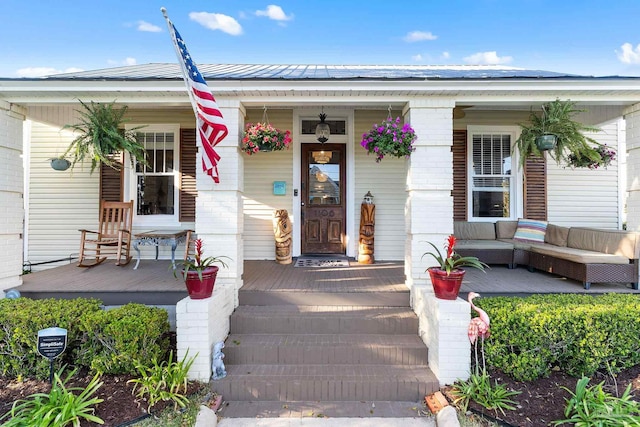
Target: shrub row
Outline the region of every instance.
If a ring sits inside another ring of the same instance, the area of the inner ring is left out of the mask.
[[[592,376],[598,369],[615,373],[640,363],[640,298],[634,295],[612,294],[597,296],[571,294],[567,295],[537,295],[524,298],[508,297],[477,298],[474,303],[486,311],[491,318],[491,336],[484,344],[488,365],[498,369],[518,380],[529,381],[549,375],[551,369],[557,368],[573,376]]]
[[[0,300],[0,374],[9,377],[27,377],[48,378],[49,361],[37,353],[37,334],[40,329],[56,326],[67,329],[67,349],[55,362],[61,365],[65,364],[81,368],[86,368],[98,373],[121,374],[135,374],[135,360],[165,359],[168,349],[168,335],[169,329],[168,316],[165,310],[133,303],[109,310],[102,310],[100,300],[90,299],[59,300],[55,299],[33,300],[25,298]]]

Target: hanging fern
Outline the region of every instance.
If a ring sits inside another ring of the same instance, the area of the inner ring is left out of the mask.
[[[557,100],[542,105],[542,113],[531,112],[529,119],[529,124],[520,124],[521,130],[520,136],[516,141],[516,147],[520,153],[520,164],[524,165],[528,157],[543,157],[543,153],[536,144],[536,138],[545,134],[552,134],[557,136],[557,146],[549,151],[550,156],[559,164],[563,161],[567,162],[570,155],[580,158],[588,158],[594,161],[598,161],[596,147],[602,145],[592,138],[585,136],[583,132],[600,132],[598,128],[586,126],[572,118],[583,110],[575,109],[576,102]]]
[[[136,139],[136,131],[142,127],[137,127],[127,130],[121,129],[121,125],[126,121],[124,118],[128,107],[115,108],[114,103],[97,103],[93,101],[89,104],[79,101],[85,110],[76,110],[81,116],[81,123],[63,126],[67,129],[71,129],[77,132],[78,136],[71,142],[64,155],[70,155],[72,170],[78,162],[82,163],[86,158],[91,159],[91,174],[101,163],[119,171],[122,165],[114,159],[114,154],[125,152],[130,152],[132,167],[135,158],[146,165],[146,151],[143,145]]]

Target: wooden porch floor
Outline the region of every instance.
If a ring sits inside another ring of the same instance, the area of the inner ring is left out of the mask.
[[[75,263],[23,276],[23,285],[17,288],[25,296],[33,298],[53,298],[94,297],[102,300],[107,305],[135,302],[150,304],[174,304],[187,295],[181,279],[174,278],[168,260],[142,260],[138,270],[133,270],[133,263],[121,268],[109,261],[92,268],[78,268]],[[272,261],[244,261],[243,291],[285,291],[337,293],[348,292],[366,293],[371,292],[406,292],[403,262],[378,262],[372,265],[362,265],[352,262],[350,267],[319,268],[315,267],[296,267],[292,265],[279,265]],[[526,295],[538,293],[574,293],[597,294],[614,292],[640,294],[640,291],[633,291],[629,284],[592,284],[591,290],[585,290],[579,282],[540,272],[531,273],[526,268],[508,269],[504,266],[494,266],[484,273],[474,269],[468,269],[461,291],[462,297],[472,290],[485,296],[496,295]]]

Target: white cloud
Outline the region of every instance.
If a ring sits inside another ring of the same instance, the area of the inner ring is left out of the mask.
[[[256,16],[263,16],[267,17],[272,20],[279,21],[288,21],[293,19],[293,14],[287,16],[281,7],[277,5],[268,5],[265,10],[258,10],[255,12]]]
[[[137,60],[136,59],[131,57],[127,57],[124,61],[124,64],[127,65],[135,65],[137,64]]]
[[[128,57],[123,60],[116,60],[108,59],[107,62],[109,65],[116,66],[129,66],[138,64],[136,59],[131,57]]]
[[[162,28],[153,24],[147,22],[142,20],[141,20],[137,22],[137,29],[138,31],[147,32],[162,32]]]
[[[617,55],[619,60],[624,63],[629,64],[640,64],[640,43],[634,48],[631,43],[624,43],[621,47],[622,51],[620,52],[616,50]]]
[[[414,42],[418,42],[428,40],[434,40],[438,38],[430,32],[418,31],[413,31],[408,33],[407,34],[404,38],[405,41],[410,43]]]
[[[443,59],[449,59],[450,57],[450,53],[446,51],[442,52],[442,55],[441,55]]]
[[[82,68],[71,67],[64,70],[60,70],[52,67],[28,67],[26,68],[22,68],[16,71],[16,75],[19,77],[24,77],[28,78],[39,77],[56,74],[77,72],[84,71]]]
[[[416,62],[422,62],[423,60],[423,58],[421,54],[416,54],[411,57],[412,60]]]
[[[232,17],[223,14],[203,12],[191,12],[189,15],[190,19],[211,30],[219,30],[231,35],[241,35],[243,32],[242,26]]]
[[[496,51],[489,51],[487,52],[479,52],[469,56],[463,58],[466,63],[474,65],[497,65],[510,63],[514,59],[510,56],[499,57]]]

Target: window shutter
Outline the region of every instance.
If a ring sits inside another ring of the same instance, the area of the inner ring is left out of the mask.
[[[181,129],[180,140],[180,166],[181,170],[180,181],[179,220],[186,222],[195,222],[196,197],[197,193],[196,184],[196,157],[197,152],[196,139],[196,129]]]
[[[546,163],[545,159],[539,158],[528,158],[525,165],[524,213],[525,218],[540,220],[547,220],[547,204],[546,171]]]
[[[103,200],[115,202],[119,202],[123,201],[123,181],[122,154],[114,155],[114,157],[118,157],[117,161],[120,166],[120,170],[116,170],[103,164],[100,165],[100,200]]]
[[[467,160],[466,156],[467,138],[467,134],[466,130],[453,130],[453,143],[452,147],[453,161],[453,188],[452,192],[453,202],[453,209],[454,221],[463,221],[467,219]]]

